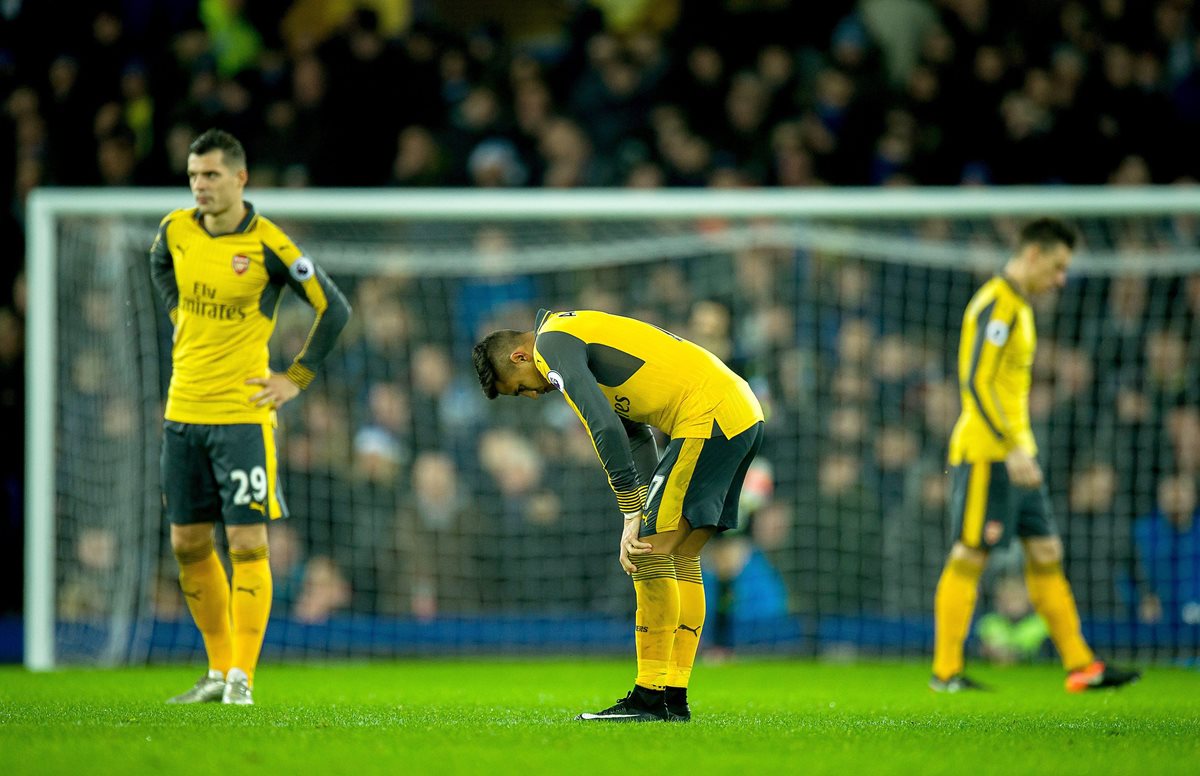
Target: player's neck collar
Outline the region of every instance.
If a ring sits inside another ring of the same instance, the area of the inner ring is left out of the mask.
[[[1026,296],[1022,285],[1007,272],[1002,272],[999,276],[1022,300],[1026,300]]]
[[[245,214],[243,218],[232,231],[219,234],[214,234],[210,232],[205,224],[203,215],[197,207],[193,216],[199,226],[211,237],[219,237],[228,234],[236,234],[248,232],[256,216],[256,212],[254,207],[251,202],[243,200],[243,204],[245,208]]]
[[[540,329],[547,317],[551,314],[550,310],[544,308],[539,310],[535,319],[535,324],[534,329],[535,333],[540,330]]]
[[[246,210],[245,216],[235,229],[235,232],[242,233],[247,232],[250,228],[256,216],[256,212],[252,203],[244,200],[243,203]]]

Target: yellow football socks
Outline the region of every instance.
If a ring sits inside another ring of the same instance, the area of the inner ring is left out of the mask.
[[[961,672],[963,668],[963,651],[975,605],[982,567],[961,560],[951,559],[947,563],[940,578],[935,594],[935,651],[933,665],[933,673],[937,678],[945,680]]]
[[[679,598],[679,617],[674,636],[666,681],[667,686],[687,688],[700,640],[706,612],[705,596],[699,556],[673,555]]]
[[[1060,655],[1064,668],[1070,671],[1082,669],[1091,664],[1095,658],[1082,636],[1076,603],[1060,563],[1041,565],[1028,563],[1025,570],[1026,582],[1030,600],[1038,614],[1044,619],[1050,631],[1051,637]]]
[[[676,580],[672,555],[640,555],[632,559],[638,570],[632,573],[637,603],[635,626],[635,640],[637,655],[637,671],[636,684],[647,689],[661,691],[665,689],[675,632],[679,622],[680,602],[679,585]]]
[[[244,670],[253,686],[254,673],[269,618],[273,592],[268,547],[264,546],[251,550],[243,551],[230,550],[230,556],[233,567],[232,615],[233,652],[231,666]]]
[[[210,670],[221,671],[223,676],[232,665],[232,639],[229,609],[230,590],[226,572],[210,543],[200,551],[176,554],[180,569],[179,580],[187,605],[196,624],[202,635],[208,657]]]

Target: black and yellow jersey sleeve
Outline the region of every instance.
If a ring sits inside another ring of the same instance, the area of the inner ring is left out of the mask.
[[[263,255],[265,266],[273,284],[280,286],[286,285],[315,310],[315,317],[303,349],[294,358],[286,373],[289,378],[301,388],[307,388],[314,378],[318,367],[332,349],[342,329],[349,319],[350,307],[343,295],[326,273],[305,256],[285,234],[269,222],[264,225]]]
[[[559,390],[585,426],[618,500],[621,511],[630,512],[641,508],[644,504],[648,480],[639,473],[626,423],[637,433],[645,426],[627,421],[616,413],[601,389],[588,364],[587,344],[575,337],[562,331],[551,331],[537,336],[537,351],[549,370],[549,379]]]
[[[174,211],[161,221],[150,252],[152,282],[164,304],[172,324],[176,322],[179,295],[175,277],[173,260],[168,245],[168,228],[171,222],[177,215],[187,211]]]
[[[256,213],[247,202],[248,212],[242,223],[231,234],[211,235],[206,231],[195,208],[174,211],[162,221],[150,252],[151,277],[174,325],[171,378],[165,417],[176,422],[213,424],[262,423],[270,420],[272,409],[256,407],[249,399],[259,388],[245,383],[248,378],[268,376],[269,345],[283,288],[290,287],[315,309],[316,315],[304,347],[287,370],[288,377],[302,389],[310,383],[322,358],[328,353],[351,312],[337,286],[277,227]]]
[[[1006,279],[998,276],[979,288],[964,312],[958,357],[958,369],[962,410],[950,439],[949,458],[950,464],[1003,460],[1010,451],[1017,448],[1036,456],[1037,449],[1030,422],[1028,405],[1036,343],[1036,332],[1032,308]]]
[[[763,419],[762,408],[746,382],[712,354],[697,345],[651,325],[632,319],[594,311],[541,312],[537,320],[534,358],[536,367],[566,398],[587,429],[624,512],[642,507],[653,448],[652,426],[675,438],[710,438],[714,433],[732,438]]]

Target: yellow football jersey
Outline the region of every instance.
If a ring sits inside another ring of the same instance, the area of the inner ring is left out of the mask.
[[[982,286],[971,299],[964,314],[958,360],[962,410],[950,438],[949,463],[955,465],[966,462],[1000,461],[1016,447],[1036,456],[1037,449],[1029,418],[1029,398],[1032,366],[1036,348],[1036,334],[1033,310],[1007,278],[996,276]]]
[[[151,250],[151,276],[175,326],[172,353],[173,368],[165,414],[166,420],[200,424],[269,423],[274,410],[256,407],[249,399],[262,388],[244,383],[251,377],[268,376],[268,341],[275,327],[276,313],[283,289],[288,285],[315,310],[316,316],[305,347],[287,370],[288,377],[301,388],[307,387],[349,317],[349,307],[336,285],[277,227],[247,204],[247,216],[233,233],[215,236],[206,231],[197,208],[175,210],[163,219]]]
[[[624,509],[624,496],[638,489],[639,479],[631,457],[625,421],[654,426],[673,438],[711,438],[715,428],[727,438],[736,436],[764,419],[760,404],[747,383],[711,353],[697,345],[647,323],[597,311],[550,312],[542,310],[537,317],[534,358],[536,367],[563,395],[585,425]]]

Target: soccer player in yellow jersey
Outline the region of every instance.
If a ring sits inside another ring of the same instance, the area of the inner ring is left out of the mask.
[[[637,606],[635,626],[637,673],[633,690],[604,712],[579,714],[581,720],[621,721],[690,720],[687,689],[705,617],[705,599],[698,556],[712,534],[738,526],[738,500],[746,473],[762,442],[763,412],[748,384],[708,351],[668,332],[637,320],[594,311],[552,312],[542,310],[532,331],[503,330],[492,333],[474,347],[473,360],[483,391],[489,399],[502,395],[536,397],[558,390],[585,425],[625,518],[617,560],[634,581]],[[671,439],[660,460],[650,426],[660,429]]]
[[[278,486],[275,440],[276,410],[306,388],[350,316],[349,306],[333,282],[278,228],[242,199],[247,177],[244,149],[235,137],[220,130],[208,130],[191,143],[187,171],[196,207],[177,210],[163,218],[150,253],[152,279],[173,323],[172,373],[166,407],[161,461],[165,512],[171,523],[171,545],[180,567],[180,584],[207,651],[209,670],[192,689],[168,701],[174,703],[219,702],[251,705],[254,674],[271,607],[272,581],[268,558],[267,523],[288,513]],[[270,371],[268,341],[274,328],[279,300],[286,286],[311,305],[317,314],[305,345],[284,374]],[[214,549],[214,524],[223,521],[232,568],[232,586]]]
[[[1009,542],[1014,534],[1022,540],[1026,562],[1026,582],[1031,601],[1047,625],[1067,673],[1066,689],[1072,692],[1123,685],[1136,680],[1140,674],[1097,661],[1082,635],[1076,604],[1062,568],[1063,549],[1053,517],[1031,427],[1028,404],[1036,341],[1034,315],[1027,298],[1063,287],[1076,240],[1075,231],[1059,220],[1042,218],[1023,227],[1016,250],[1000,274],[978,289],[965,310],[959,350],[959,376],[962,411],[950,438],[948,461],[951,481],[950,509],[955,540],[937,587],[935,602],[935,651],[930,688],[943,693],[983,688],[963,674],[963,647],[972,617],[979,581],[990,551]]]

